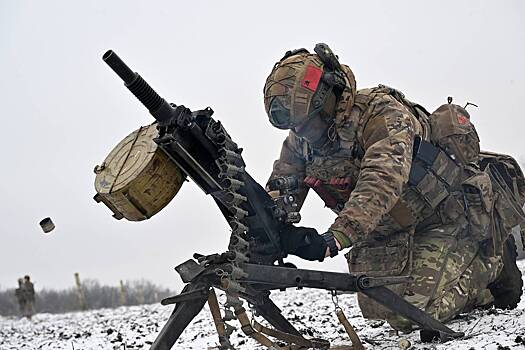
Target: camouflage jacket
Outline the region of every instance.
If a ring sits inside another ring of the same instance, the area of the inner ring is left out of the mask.
[[[34,301],[35,299],[35,295],[34,284],[31,282],[24,282],[23,289],[24,295],[26,300],[29,301]]]
[[[313,149],[304,141],[291,132],[284,142],[279,159],[275,161],[271,178],[287,175],[296,175],[299,179],[300,185],[299,206],[303,202],[309,188],[313,188],[331,209],[339,214],[330,228],[343,247],[367,239],[371,233],[384,235],[411,227],[431,214],[425,211],[407,188],[412,159],[412,151],[416,135],[424,135],[424,128],[412,111],[392,95],[388,88],[378,87],[358,91],[355,97],[355,102],[351,104],[351,98],[343,96],[336,109],[335,124],[329,132],[331,141],[320,150]]]

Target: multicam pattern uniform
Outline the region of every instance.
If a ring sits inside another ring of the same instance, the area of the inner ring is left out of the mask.
[[[496,278],[501,266],[500,257],[488,257],[480,250],[479,239],[474,238],[477,226],[470,224],[461,199],[451,194],[435,208],[431,207],[407,184],[412,162],[412,152],[416,135],[428,139],[429,131],[416,115],[390,93],[388,87],[359,90],[354,100],[344,93],[336,109],[335,124],[329,132],[332,140],[321,150],[314,150],[291,131],[284,142],[279,159],[275,162],[271,178],[287,175],[297,175],[302,184],[299,197],[301,205],[308,191],[308,186],[313,188],[338,215],[330,229],[344,248],[353,245],[346,255],[350,272],[378,276],[408,274],[415,278],[413,283],[392,288],[406,299],[442,321],[449,320],[459,313],[493,301],[487,285]],[[359,295],[359,303],[365,317],[387,319],[394,327],[403,329],[409,326],[408,322],[397,317],[363,295]],[[480,222],[491,222],[488,212],[476,213]],[[470,175],[466,172],[460,176],[461,182]]]

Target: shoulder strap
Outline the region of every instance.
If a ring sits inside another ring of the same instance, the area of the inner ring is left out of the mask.
[[[400,91],[394,88],[390,87],[386,85],[380,84],[378,87],[393,97],[399,102],[405,106],[417,119],[421,124],[423,133],[422,138],[426,141],[430,141],[431,131],[429,115],[431,114],[422,106],[407,99],[404,94]]]

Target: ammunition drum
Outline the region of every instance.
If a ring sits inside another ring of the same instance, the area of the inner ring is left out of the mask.
[[[175,163],[161,150],[153,140],[158,134],[156,123],[148,126],[142,127],[130,134],[115,147],[106,158],[103,163],[95,168],[95,188],[97,193],[94,198],[98,202],[102,202],[113,212],[113,216],[117,219],[125,218],[131,221],[140,221],[150,218],[167,205],[177,193],[185,180],[185,176]]]

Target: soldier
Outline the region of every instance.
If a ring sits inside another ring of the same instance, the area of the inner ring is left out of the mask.
[[[283,176],[296,176],[300,183],[298,202],[300,208],[309,189],[315,191],[338,216],[322,236],[315,229],[290,225],[282,233],[282,245],[286,252],[308,260],[320,260],[337,255],[340,250],[352,247],[346,255],[350,273],[378,276],[411,275],[414,282],[390,288],[410,302],[443,322],[475,307],[495,304],[503,308],[515,308],[520,298],[522,285],[521,274],[515,263],[515,244],[504,229],[494,229],[493,211],[507,203],[497,202],[496,189],[488,171],[482,171],[478,137],[466,109],[448,102],[431,115],[422,107],[406,99],[402,93],[386,86],[357,90],[354,75],[348,66],[340,64],[326,44],[317,44],[314,55],[303,49],[290,51],[275,65],[264,86],[265,109],[273,126],[291,131],[283,144],[279,159],[275,161],[270,180]],[[386,319],[396,329],[411,331],[411,324],[359,294],[358,299],[364,318]],[[506,226],[519,224],[524,219],[521,210],[525,195],[525,187],[521,186],[518,198],[521,203],[520,212],[506,221]]]
[[[35,292],[33,283],[30,281],[30,277],[31,276],[28,275],[24,276],[23,290],[23,292],[25,299],[25,306],[24,310],[23,315],[29,319],[31,319],[32,315],[34,314]]]
[[[15,295],[17,299],[19,307],[20,314],[24,316],[26,300],[25,297],[23,282],[23,279],[19,277],[18,282],[18,288],[15,289]]]

